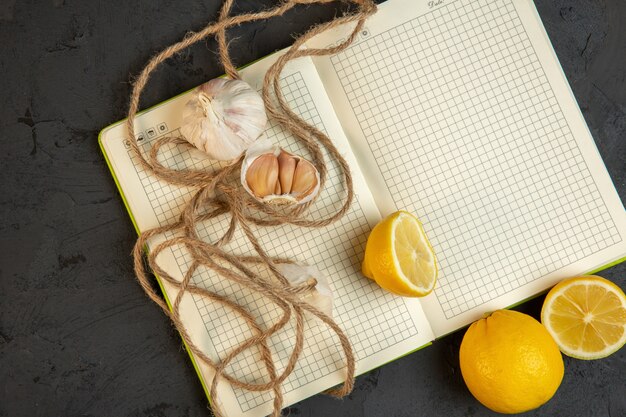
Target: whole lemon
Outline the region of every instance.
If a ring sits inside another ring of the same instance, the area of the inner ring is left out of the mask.
[[[465,383],[476,399],[493,411],[510,414],[523,412],[534,409],[544,404],[554,395],[562,380],[564,372],[563,360],[558,347],[546,328],[532,317],[516,311],[498,310],[488,317],[477,321],[471,325],[465,334],[460,347],[460,367]]]

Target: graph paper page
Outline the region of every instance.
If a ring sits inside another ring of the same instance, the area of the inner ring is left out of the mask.
[[[360,274],[360,265],[367,236],[372,226],[380,220],[380,215],[361,174],[353,169],[356,198],[350,210],[340,221],[321,229],[307,229],[299,227],[257,228],[256,233],[265,249],[273,256],[286,257],[317,266],[328,278],[335,295],[333,313],[338,324],[349,336],[358,360],[357,371],[361,373],[383,364],[430,342],[434,337],[418,301],[392,296]],[[138,228],[143,230],[170,222],[177,217],[192,191],[162,183],[138,168],[124,142],[125,127],[120,125],[105,131],[102,140],[108,157]],[[326,327],[307,317],[304,351],[293,374],[283,384],[286,406],[340,383],[343,377],[344,365],[338,341]],[[288,66],[281,83],[286,98],[296,113],[328,134],[351,165],[358,167],[311,60],[300,60]],[[251,334],[247,326],[221,307],[189,295],[183,302],[183,316],[195,343],[203,347],[216,360]],[[262,318],[261,326],[268,327],[278,319],[278,310],[269,302],[252,294],[236,284],[217,278],[207,271],[201,271],[192,278],[195,283],[224,294],[248,307],[254,315]],[[175,134],[180,122],[182,108],[189,95],[183,95],[153,109],[137,118],[138,133],[147,147],[157,136]],[[228,416],[266,416],[271,410],[270,394],[247,392],[229,387],[226,382],[222,382],[220,396]],[[338,167],[330,162],[328,183],[311,213],[312,218],[326,217],[338,208],[342,198]],[[265,381],[257,350],[251,350],[237,358],[226,370],[231,374],[251,382]],[[166,165],[177,167],[210,168],[211,164],[198,152],[181,152],[166,148],[163,159]],[[291,325],[270,340],[274,357],[279,363],[279,372],[283,370],[294,344],[293,319]],[[179,279],[190,264],[189,256],[178,246],[160,260],[167,271]],[[306,152],[288,135],[273,123],[266,133],[269,138],[294,153],[306,156]],[[260,89],[262,78],[274,58],[267,58],[243,70],[242,75],[250,84]],[[199,226],[200,236],[213,241],[226,231],[229,218],[225,215],[220,222],[213,221]],[[232,253],[251,254],[252,250],[240,232],[228,248]],[[205,385],[211,384],[212,372],[199,363]],[[174,299],[176,290],[165,284],[165,289],[170,300]]]
[[[626,222],[624,209],[613,186],[531,1],[525,0],[387,0],[365,26],[354,46],[332,57],[315,59],[315,64],[383,216],[398,209],[409,209],[421,218],[438,257],[440,272],[435,292],[421,300],[436,336],[446,334],[481,317],[485,313],[517,303],[555,284],[560,279],[593,270],[626,255]],[[318,37],[310,46],[319,47],[337,43],[347,35],[346,27]]]

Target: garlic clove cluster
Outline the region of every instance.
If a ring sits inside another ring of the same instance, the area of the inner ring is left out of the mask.
[[[333,299],[333,293],[326,277],[314,266],[291,264],[278,264],[277,268],[290,283],[293,287],[305,284],[309,279],[313,278],[318,282],[313,290],[300,296],[302,300],[312,305],[330,317],[332,317]]]
[[[246,151],[263,133],[267,124],[267,116],[262,98],[253,88],[244,81],[219,78],[211,80],[197,88],[183,110],[183,120],[181,128],[181,135],[189,142],[215,160],[231,160],[236,158]]]
[[[310,162],[299,156],[291,154],[263,139],[247,150],[242,166],[241,177],[242,184],[249,193],[259,201],[277,204],[300,204],[310,201],[319,193],[320,185],[320,179],[319,172]]]

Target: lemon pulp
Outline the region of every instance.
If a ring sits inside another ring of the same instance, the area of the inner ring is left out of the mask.
[[[621,348],[626,342],[626,297],[623,291],[613,283],[603,278],[596,276],[584,276],[565,280],[555,286],[547,295],[541,313],[542,322],[554,338],[562,352],[569,356],[584,359],[594,359],[606,357]]]

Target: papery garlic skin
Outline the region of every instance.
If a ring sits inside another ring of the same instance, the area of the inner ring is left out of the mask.
[[[327,315],[332,318],[333,300],[333,293],[326,277],[314,266],[291,264],[278,264],[277,268],[290,283],[294,287],[306,284],[310,278],[314,278],[317,282],[316,286],[309,292],[301,295],[302,300],[312,305]]]
[[[241,171],[241,184],[247,192],[259,201],[274,204],[301,204],[311,201],[320,191],[320,176],[315,166],[305,159],[299,156],[291,154],[274,145],[265,138],[259,140],[248,149],[243,161]]]
[[[262,98],[253,88],[244,81],[219,78],[210,81],[197,88],[183,110],[183,120],[181,128],[181,135],[189,142],[216,160],[231,160],[238,157],[250,147],[263,133],[267,124],[267,116]]]

